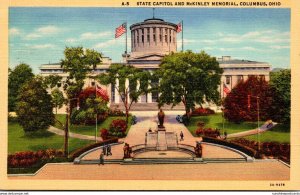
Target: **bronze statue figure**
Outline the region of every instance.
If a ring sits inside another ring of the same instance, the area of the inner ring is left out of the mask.
[[[130,144],[126,143],[125,144],[123,148],[124,154],[124,158],[131,158],[132,148],[128,145]]]
[[[202,158],[202,148],[201,143],[197,142],[196,147],[194,147],[194,149],[196,157],[201,158]]]
[[[158,127],[165,127],[163,126],[165,114],[164,113],[161,108],[160,111],[158,113],[158,117],[159,123]]]

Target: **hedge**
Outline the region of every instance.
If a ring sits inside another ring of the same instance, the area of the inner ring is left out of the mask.
[[[69,158],[73,159],[73,160],[78,157],[85,152],[97,147],[113,143],[117,143],[118,142],[118,138],[114,138],[116,137],[105,140],[104,141],[91,144],[87,145],[84,147],[76,150],[69,155]]]
[[[259,153],[255,150],[249,147],[241,145],[241,144],[234,143],[223,140],[213,138],[209,137],[202,137],[203,141],[206,142],[213,143],[230,147],[240,151],[248,155],[256,158],[260,158],[260,157]]]

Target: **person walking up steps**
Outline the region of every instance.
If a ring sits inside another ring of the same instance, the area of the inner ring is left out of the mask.
[[[106,153],[107,156],[112,155],[111,150],[111,146],[109,144],[107,147],[107,155]]]
[[[184,139],[184,135],[182,131],[180,133],[180,141],[183,141]]]

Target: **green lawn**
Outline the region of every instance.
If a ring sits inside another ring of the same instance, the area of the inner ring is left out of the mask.
[[[95,132],[96,126],[94,125],[72,125],[71,124],[70,129],[71,132],[86,135],[95,136]],[[108,128],[112,121],[116,119],[122,119],[126,120],[126,117],[120,116],[109,116],[107,119],[100,124],[97,125],[97,130],[98,128],[97,135],[98,137],[99,135],[99,130],[103,128],[109,129]],[[61,114],[57,114],[59,115],[56,115],[56,119],[60,121],[64,124],[65,122],[65,115]],[[127,134],[131,126],[132,116],[129,116],[129,120],[128,125],[126,132],[126,134]],[[62,128],[60,124],[58,123],[57,123],[54,125],[58,128]]]
[[[197,122],[202,121],[205,123],[205,128],[216,128],[221,129],[221,133],[223,133],[223,129],[222,114],[217,114],[206,116],[195,116],[191,118],[191,122],[190,123],[187,127],[191,133],[195,136],[195,132],[197,128]],[[261,134],[260,136],[260,140],[263,141],[267,141],[290,142],[290,135],[289,131],[290,131],[289,127],[287,125],[279,124],[277,126],[270,130]],[[257,122],[245,122],[238,124],[229,122],[225,120],[224,121],[224,129],[228,134],[240,132],[257,128]],[[243,137],[252,140],[256,139],[256,135],[252,136]],[[266,121],[263,121],[259,123],[261,125]]]
[[[24,132],[22,128],[18,123],[14,122],[9,122],[8,125],[8,153],[14,153],[20,151],[36,151],[38,150],[51,148],[56,149],[63,149],[64,147],[64,138],[63,136],[59,136],[47,131],[42,131],[27,133]],[[82,147],[94,141],[83,140],[72,138],[70,138],[69,146],[70,148],[70,152],[74,150]]]

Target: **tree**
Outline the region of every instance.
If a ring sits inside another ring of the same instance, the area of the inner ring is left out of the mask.
[[[54,123],[53,104],[51,101],[51,97],[43,86],[41,79],[33,78],[25,83],[20,89],[18,97],[17,96],[16,112],[18,116],[18,122],[23,128],[25,132],[31,131],[44,130]]]
[[[65,128],[65,132],[64,149],[65,155],[67,155],[68,147],[68,134],[69,126],[68,128],[69,118],[69,113],[72,113],[72,108],[75,106],[69,105],[70,100],[77,98],[81,91],[84,85],[84,81],[86,77],[88,72],[89,72],[93,69],[95,69],[97,64],[101,63],[102,54],[94,50],[88,49],[83,49],[83,47],[66,47],[64,51],[64,59],[62,59],[60,64],[64,71],[68,73],[68,75],[64,86],[63,87],[66,93],[67,97],[67,111]]]
[[[272,113],[268,112],[274,102],[273,98],[274,94],[273,91],[267,81],[263,78],[255,76],[250,76],[246,81],[242,81],[238,83],[226,97],[224,101],[224,117],[230,121],[238,123],[245,121],[257,121],[257,116],[258,112],[257,107],[257,96],[259,97],[259,101],[260,117],[261,120],[265,120],[272,119]],[[250,100],[250,108],[248,108],[248,95],[251,95]]]
[[[61,61],[61,65],[64,71],[68,73],[68,75],[66,81],[66,85],[64,85],[64,90],[66,91],[68,98],[74,98],[78,96],[82,90],[82,88],[84,85],[84,80],[89,72],[96,67],[96,65],[102,62],[101,60],[102,58],[102,54],[97,52],[98,51],[87,49],[83,49],[83,47],[66,47],[65,51],[64,52],[65,58]]]
[[[58,75],[50,75],[45,77],[44,78],[44,83],[47,87],[48,88],[52,89],[56,87],[61,87],[61,83],[62,77]]]
[[[97,79],[101,84],[106,85],[110,84],[115,87],[115,88],[120,95],[121,96],[121,100],[124,106],[126,115],[126,122],[128,122],[129,112],[131,108],[132,104],[137,102],[140,95],[146,94],[148,91],[148,86],[151,74],[147,71],[143,71],[130,65],[112,64],[108,69],[107,73],[103,73],[98,76]],[[118,87],[116,84],[116,80],[118,80]],[[125,85],[129,82],[128,86]],[[137,86],[139,81],[139,87]]]
[[[71,121],[73,121],[78,124],[82,123],[87,124],[95,124],[95,120],[97,116],[97,122],[101,122],[106,119],[107,114],[106,114],[108,110],[107,101],[102,98],[98,93],[96,97],[96,91],[95,87],[88,87],[83,90],[79,96],[80,109],[73,112],[71,117]]]
[[[13,70],[9,69],[8,84],[8,110],[10,111],[14,111],[15,109],[16,103],[16,99],[19,94],[19,90],[26,81],[30,80],[34,77],[34,73],[33,75],[32,70],[29,65],[22,63],[15,67]]]
[[[158,90],[160,94],[158,101],[160,106],[166,104],[174,106],[181,102],[184,104],[187,115],[195,106],[196,103],[201,105],[204,101],[217,103],[219,99],[218,87],[220,83],[220,77],[222,70],[215,58],[210,56],[203,51],[199,53],[194,53],[190,51],[185,51],[187,52],[172,53],[164,57],[156,73],[160,79]]]
[[[65,101],[62,91],[61,91],[57,88],[56,88],[52,91],[51,92],[52,100],[56,109],[56,115],[57,113],[57,109],[62,107]]]
[[[274,98],[274,103],[273,103],[271,108],[270,108],[269,112],[273,114],[273,119],[277,122],[281,122],[286,124],[290,124],[290,120],[291,100],[291,71],[290,69],[287,69],[276,72],[271,72],[270,75],[270,85],[273,90],[274,90],[275,94],[273,98]]]

